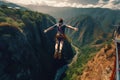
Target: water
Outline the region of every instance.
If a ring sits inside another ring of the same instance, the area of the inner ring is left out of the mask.
[[[79,48],[78,48],[72,44],[71,44],[73,48],[74,46],[76,53],[73,58],[71,62],[70,63],[65,65],[59,69],[58,69],[56,74],[54,80],[61,80],[59,79],[63,76],[62,75],[68,68],[70,66],[74,63],[75,63],[78,57],[79,52]]]
[[[64,65],[64,66],[57,70],[57,72],[55,76],[55,79],[53,80],[60,80],[60,79],[62,75],[66,70],[68,67],[68,65]]]

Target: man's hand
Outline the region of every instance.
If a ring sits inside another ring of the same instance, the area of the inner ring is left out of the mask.
[[[48,32],[46,31],[48,30],[44,30],[44,33]]]
[[[78,28],[74,28],[75,31],[78,31]]]

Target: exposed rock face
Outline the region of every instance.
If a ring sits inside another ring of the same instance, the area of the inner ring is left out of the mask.
[[[47,80],[48,77],[51,78],[53,74],[54,70],[52,73],[53,66],[52,61],[52,56],[51,58],[49,54],[48,56],[44,50],[44,53],[42,48],[40,48],[41,52],[38,54],[36,50],[33,47],[35,46],[31,46],[31,45],[28,41],[26,36],[25,35],[22,31],[22,30],[16,27],[6,24],[2,25],[0,25],[0,75],[1,75],[0,79],[3,80],[38,80],[42,79]],[[45,59],[46,58],[48,59]]]
[[[112,72],[112,71],[114,67],[115,53],[115,46],[113,45],[107,45],[99,51],[94,58],[87,63],[85,70],[84,70],[82,75],[77,78],[79,80],[110,80],[110,79]]]

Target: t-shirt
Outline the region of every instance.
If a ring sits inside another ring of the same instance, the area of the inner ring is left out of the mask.
[[[65,28],[68,26],[65,24],[60,25],[58,22],[57,25],[56,23],[53,27],[52,25],[52,28],[56,28],[57,29],[57,33],[62,34],[66,33],[65,32]]]

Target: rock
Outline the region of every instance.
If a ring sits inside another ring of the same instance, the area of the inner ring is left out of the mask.
[[[105,48],[103,48],[98,52],[94,58],[94,60],[90,60],[87,64],[87,66],[85,70],[84,70],[82,75],[80,75],[78,80],[109,80],[111,76],[112,72],[114,66],[113,66],[115,58],[115,56],[110,54],[115,54],[115,47],[112,43],[111,48],[107,49],[107,52],[104,52],[103,49]],[[108,56],[112,56],[110,57],[108,58],[110,59],[106,58],[106,53]]]

